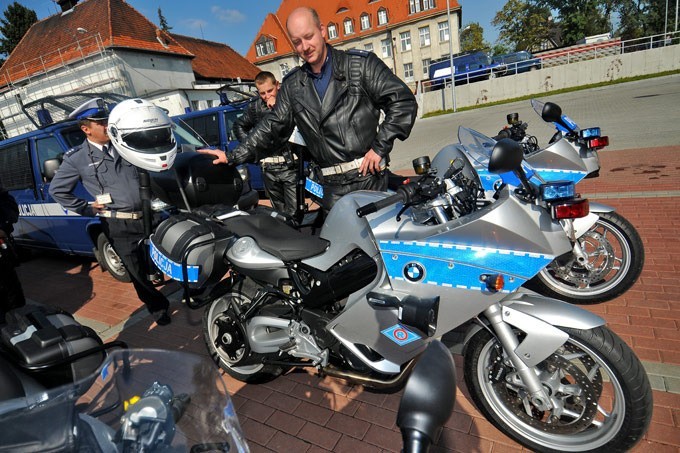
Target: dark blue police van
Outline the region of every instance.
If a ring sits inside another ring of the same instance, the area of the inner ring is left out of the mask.
[[[127,98],[117,95],[95,93],[49,97],[23,106],[24,111],[38,129],[0,141],[0,181],[16,200],[19,206],[20,216],[13,233],[16,241],[22,248],[55,250],[70,254],[96,257],[103,269],[108,270],[117,280],[130,281],[127,271],[104,235],[99,217],[85,217],[64,209],[49,195],[49,186],[65,152],[85,141],[85,136],[75,120],[65,120],[67,113],[90,98],[100,97],[111,105]],[[206,147],[205,143],[180,124],[174,130],[179,152]],[[257,203],[257,195],[244,180],[243,200],[247,204]],[[74,192],[80,198],[94,200],[79,183]],[[157,211],[167,207],[155,199],[151,204]],[[64,106],[71,109],[64,113]]]

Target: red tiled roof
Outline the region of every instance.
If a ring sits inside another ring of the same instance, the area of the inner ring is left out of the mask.
[[[339,43],[359,37],[367,36],[405,22],[416,20],[446,11],[446,0],[437,0],[435,8],[410,15],[408,0],[327,0],[323,2],[314,2],[314,6],[323,24],[335,23],[339,37],[328,42],[332,43]],[[275,14],[268,14],[246,55],[247,59],[254,63],[260,63],[294,53],[294,49],[288,37],[285,26],[286,20],[289,15],[295,8],[303,6],[310,6],[309,0],[283,0]],[[257,58],[255,44],[264,35],[274,40],[276,48],[276,53]],[[380,8],[386,9],[388,16],[388,24],[379,26],[377,22],[377,13]],[[366,30],[360,30],[360,16],[365,13],[369,15],[372,26]],[[355,32],[345,36],[343,22],[347,17],[353,20]],[[452,12],[461,9],[457,0],[451,0],[450,5]]]
[[[192,68],[197,78],[206,79],[230,79],[234,80],[240,77],[243,80],[252,81],[260,70],[246,59],[235,51],[230,47],[224,44],[171,33],[171,35],[178,43],[196,56],[192,62]]]
[[[144,16],[123,0],[87,0],[77,4],[70,12],[56,14],[36,23],[29,29],[0,70],[0,87],[51,68],[60,66],[72,60],[98,52],[100,47],[111,48],[123,48],[175,55],[190,58],[194,55],[177,42],[172,36],[160,30]],[[77,29],[85,29],[85,33],[79,33]]]

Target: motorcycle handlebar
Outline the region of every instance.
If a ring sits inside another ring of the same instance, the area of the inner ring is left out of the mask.
[[[370,203],[366,205],[359,207],[356,212],[358,217],[363,217],[369,214],[374,213],[386,207],[390,206],[399,202],[405,201],[406,193],[400,190],[396,194],[375,202]]]

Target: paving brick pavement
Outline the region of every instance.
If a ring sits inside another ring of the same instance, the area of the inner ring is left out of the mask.
[[[623,296],[606,303],[584,307],[606,318],[611,328],[627,342],[644,362],[654,388],[654,412],[649,432],[633,452],[680,452],[680,288],[677,284],[680,273],[680,212],[677,207],[680,197],[680,151],[678,147],[601,152],[602,170],[600,178],[583,181],[578,190],[592,198],[613,206],[639,230],[645,246],[646,263],[639,281]],[[339,452],[380,452],[401,450],[401,439],[395,421],[401,391],[393,394],[376,393],[329,378],[321,378],[303,370],[296,370],[268,384],[248,385],[225,376],[252,451]],[[22,264],[18,272],[29,300],[62,307],[98,330],[103,337],[122,339],[132,346],[183,350],[206,355],[201,326],[202,310],[189,310],[180,303],[177,285],[169,284],[162,290],[171,297],[173,323],[166,327],[157,327],[136,297],[131,285],[115,281],[89,259],[51,255],[41,255]],[[476,411],[462,380],[462,357],[455,357],[459,371],[458,396],[454,411],[432,451],[489,452],[526,451],[497,430]]]

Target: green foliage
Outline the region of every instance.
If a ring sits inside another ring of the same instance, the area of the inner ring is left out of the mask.
[[[0,64],[4,63],[3,55],[8,56],[18,44],[28,29],[38,20],[37,15],[33,10],[27,8],[14,1],[4,12],[4,17],[0,19],[0,55]]]
[[[499,41],[505,46],[513,51],[527,50],[534,51],[538,49],[540,44],[549,38],[552,26],[550,9],[544,6],[538,6],[526,0],[508,0],[501,11],[497,13],[492,21],[493,25],[500,28]]]
[[[159,6],[158,11],[159,23],[160,29],[166,32],[169,32],[173,27],[169,26],[166,19],[162,13],[162,11],[160,7]]]
[[[625,40],[664,33],[664,17],[666,13],[666,0],[619,0],[615,6],[615,10],[618,14],[619,18],[619,27],[616,31],[616,35]],[[668,30],[672,30],[674,26],[675,16],[675,9],[669,1],[667,24]]]
[[[460,34],[460,52],[485,51],[491,47],[488,42],[484,41],[483,36],[484,31],[478,22],[473,22],[464,27]]]

